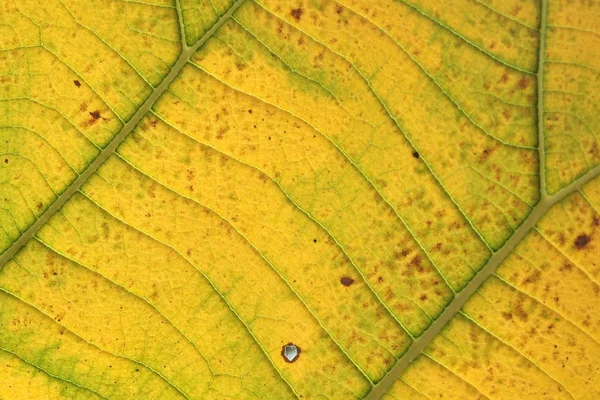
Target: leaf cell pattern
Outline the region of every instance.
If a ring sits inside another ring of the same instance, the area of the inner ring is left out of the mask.
[[[597,101],[600,3],[563,0],[396,0],[146,0],[2,2],[0,10],[0,399],[435,399],[597,399],[600,395],[600,285],[600,193]]]

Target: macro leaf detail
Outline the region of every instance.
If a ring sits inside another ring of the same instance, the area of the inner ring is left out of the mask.
[[[543,0],[317,0],[114,0],[106,1],[50,0],[43,2],[0,2],[0,279],[0,399],[513,399],[597,399],[600,395],[599,345],[600,276],[600,150],[597,109],[600,4],[596,1]]]

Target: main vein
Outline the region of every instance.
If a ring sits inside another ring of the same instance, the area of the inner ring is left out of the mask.
[[[182,52],[168,74],[139,108],[133,116],[122,128],[118,133],[93,161],[46,210],[5,252],[0,255],[0,269],[31,239],[53,214],[57,212],[88,179],[115,151],[118,146],[128,135],[167,89],[183,68],[189,61],[191,57],[216,31],[241,5],[246,0],[237,0],[198,41],[191,46],[185,44],[185,32],[181,30]],[[182,19],[178,6],[178,19]],[[181,20],[180,27],[184,27]]]
[[[397,379],[399,379],[415,358],[419,356],[431,341],[439,334],[441,330],[460,310],[465,303],[494,272],[497,268],[512,252],[530,230],[535,227],[540,218],[554,205],[561,200],[579,189],[592,179],[600,175],[600,166],[592,169],[577,180],[551,196],[547,194],[545,178],[545,148],[543,122],[543,81],[545,38],[545,34],[547,23],[547,0],[541,0],[541,9],[540,38],[537,75],[538,91],[538,142],[540,189],[540,201],[521,225],[499,250],[495,252],[484,267],[464,288],[453,300],[422,336],[414,340],[411,346],[388,373],[373,389],[364,400],[371,400],[380,399],[388,390]]]

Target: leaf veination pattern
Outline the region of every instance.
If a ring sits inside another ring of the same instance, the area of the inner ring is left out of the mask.
[[[455,0],[451,7],[433,0],[366,1],[196,0],[105,1],[51,0],[41,6],[29,1],[0,5],[0,200],[0,397],[59,399],[387,398],[392,399],[475,398],[596,399],[600,394],[600,321],[592,310],[600,308],[598,249],[600,196],[597,92],[600,5],[565,1]],[[291,363],[284,350],[292,342],[299,350]]]

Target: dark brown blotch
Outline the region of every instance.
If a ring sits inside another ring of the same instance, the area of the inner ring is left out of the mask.
[[[77,80],[74,80],[73,82],[76,87],[81,87],[81,83]]]
[[[418,159],[419,157],[420,159],[420,154],[416,151],[415,150],[412,154],[413,157]]]
[[[297,9],[292,9],[290,13],[297,21],[299,21],[303,13],[303,12],[302,8],[295,8]]]
[[[355,280],[347,276],[345,276],[341,278],[340,281],[341,284],[347,287],[351,286],[355,281]]]
[[[97,120],[102,117],[101,116],[100,112],[97,110],[93,111],[88,114],[95,120]]]
[[[590,236],[586,234],[581,234],[575,239],[574,244],[577,249],[581,249],[587,246],[591,240]]]

